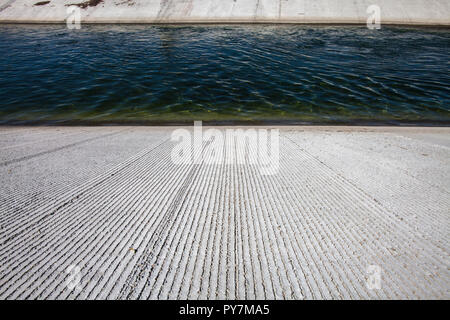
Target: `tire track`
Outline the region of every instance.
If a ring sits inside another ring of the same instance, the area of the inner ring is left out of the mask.
[[[122,132],[129,130],[130,129],[126,129],[120,131],[102,135],[100,136],[87,139],[64,145],[59,147],[29,155],[13,159],[0,162],[0,166],[6,166],[12,164],[16,164],[20,162],[24,161],[37,157],[47,154],[56,152],[69,148],[85,143],[96,140],[119,134]]]

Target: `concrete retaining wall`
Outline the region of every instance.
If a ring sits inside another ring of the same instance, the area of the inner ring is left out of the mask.
[[[366,23],[368,15],[366,11],[370,5],[375,4],[381,8],[381,24],[388,24],[450,25],[450,0],[103,0],[100,4],[81,8],[81,23]],[[40,0],[0,0],[0,23],[16,22],[31,23],[60,23],[66,21],[68,5],[81,3],[86,0],[50,0],[48,4],[36,5]]]

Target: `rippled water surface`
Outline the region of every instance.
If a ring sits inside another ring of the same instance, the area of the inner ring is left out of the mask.
[[[82,26],[82,30],[67,30],[64,25],[0,25],[0,123],[45,122],[134,123],[171,123],[198,120],[217,122],[240,121],[292,123],[332,123],[383,122],[450,123],[450,29],[398,27],[385,27],[376,31],[360,26],[167,26]]]

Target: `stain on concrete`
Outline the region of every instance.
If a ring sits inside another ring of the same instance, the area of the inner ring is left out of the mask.
[[[34,6],[40,6],[45,5],[50,3],[50,1],[41,1],[36,3],[35,2]]]
[[[84,9],[88,7],[94,7],[104,1],[102,0],[89,0],[84,2],[76,4],[69,4],[65,6],[70,6],[74,5]]]

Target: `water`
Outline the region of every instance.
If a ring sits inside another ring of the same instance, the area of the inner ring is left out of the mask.
[[[399,27],[384,27],[379,31],[369,30],[363,26],[273,26],[267,25],[213,26],[83,25],[81,30],[67,30],[64,25],[0,25],[0,123],[180,123],[201,120],[217,123],[243,122],[262,123],[403,123],[450,124],[450,29]]]

